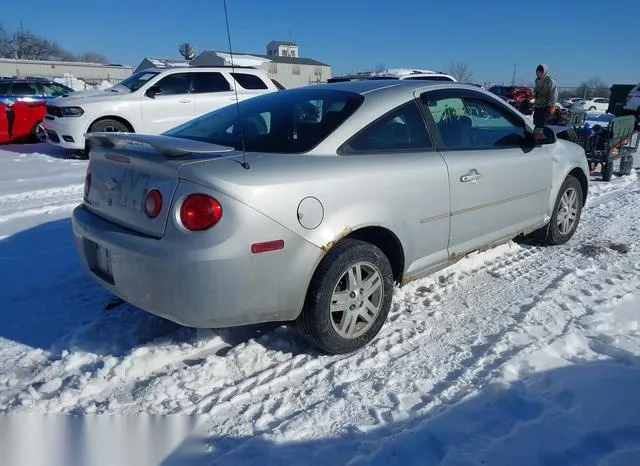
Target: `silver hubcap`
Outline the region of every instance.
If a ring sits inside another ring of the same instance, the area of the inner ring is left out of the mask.
[[[574,226],[577,218],[578,210],[578,196],[575,188],[569,188],[563,194],[558,208],[557,221],[558,228],[561,234],[566,234],[570,232]]]
[[[331,297],[330,312],[331,321],[334,329],[340,336],[350,339],[357,338],[367,331],[376,320],[381,310],[384,296],[383,284],[380,271],[373,264],[366,262],[358,262],[347,269],[338,280]]]

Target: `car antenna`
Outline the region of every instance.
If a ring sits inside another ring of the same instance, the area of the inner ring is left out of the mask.
[[[237,114],[238,121],[238,125],[240,130],[241,141],[243,156],[242,162],[238,162],[244,169],[249,169],[250,167],[246,160],[246,149],[245,144],[244,131],[243,126],[240,121],[240,112],[238,96],[237,89],[237,80],[234,86],[234,90]],[[226,0],[223,0],[225,16],[226,27],[228,39],[230,58],[231,59],[232,75],[235,75],[235,70],[231,41],[230,34],[227,10]]]

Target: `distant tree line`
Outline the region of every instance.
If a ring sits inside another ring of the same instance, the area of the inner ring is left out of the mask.
[[[569,90],[563,90],[559,93],[559,97],[563,98],[580,97],[584,97],[588,98],[593,97],[609,97],[610,93],[610,86],[605,83],[602,79],[596,77],[583,82],[576,88]]]
[[[108,59],[102,54],[90,51],[86,51],[78,55],[73,54],[64,49],[55,42],[39,36],[32,32],[23,28],[22,25],[15,31],[8,31],[0,22],[0,58],[43,60],[49,60],[72,61],[102,63],[108,63]]]

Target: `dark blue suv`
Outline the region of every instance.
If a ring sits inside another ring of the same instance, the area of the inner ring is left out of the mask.
[[[0,77],[0,103],[12,103],[18,101],[30,102],[39,101],[46,101],[56,97],[74,92],[74,90],[68,87],[45,78],[25,78],[21,77],[17,78],[6,78]]]

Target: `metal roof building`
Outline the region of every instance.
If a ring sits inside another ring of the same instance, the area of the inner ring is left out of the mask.
[[[286,56],[273,54],[233,53],[233,63],[238,66],[253,66],[264,70],[270,78],[274,79],[287,88],[291,88],[324,82],[331,77],[331,66],[327,64],[313,59],[298,57],[296,45],[295,55]],[[210,66],[231,65],[231,57],[228,51],[204,51],[191,60],[190,66]],[[287,50],[287,46],[278,45],[281,50]],[[256,64],[247,65],[252,58]]]
[[[267,46],[267,54],[262,54],[234,52],[232,57],[228,51],[203,51],[190,61],[182,60],[151,58],[144,58],[135,69],[136,72],[147,68],[162,68],[186,66],[230,66],[232,62],[236,66],[252,66],[264,70],[270,78],[275,80],[287,88],[291,88],[324,82],[331,77],[331,65],[312,59],[299,56],[299,46],[293,42],[279,41],[271,41]]]
[[[66,75],[70,74],[77,78],[90,83],[105,81],[115,84],[131,75],[132,71],[132,67],[123,65],[76,62],[55,61],[16,59],[0,58],[0,76],[5,76],[9,77],[18,76],[29,76],[51,78],[62,78]]]

